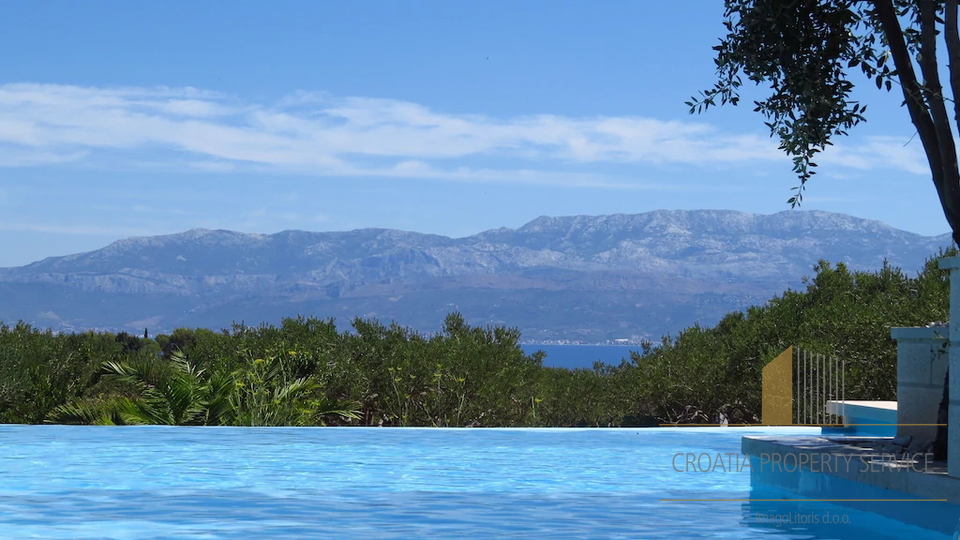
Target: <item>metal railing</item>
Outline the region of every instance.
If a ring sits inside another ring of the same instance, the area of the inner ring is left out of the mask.
[[[832,425],[843,424],[842,416],[828,413],[826,401],[845,401],[845,361],[794,347],[793,371],[795,386],[793,404],[794,425]]]

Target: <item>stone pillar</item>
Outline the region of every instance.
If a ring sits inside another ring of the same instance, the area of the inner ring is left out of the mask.
[[[932,425],[920,426],[910,424],[936,424],[938,410],[942,397],[944,379],[948,364],[947,341],[949,337],[949,326],[941,327],[913,327],[891,328],[891,336],[897,343],[897,436],[911,435],[914,441],[933,442],[936,435],[936,427]]]
[[[939,268],[950,270],[950,303],[949,312],[950,316],[949,329],[949,388],[950,400],[948,412],[948,476],[960,478],[960,257],[948,257],[939,260]]]

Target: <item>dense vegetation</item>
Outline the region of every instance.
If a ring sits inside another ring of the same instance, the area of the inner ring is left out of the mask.
[[[763,305],[727,315],[713,328],[694,326],[634,353],[629,362],[574,370],[542,367],[542,355],[526,355],[519,346],[520,332],[502,327],[469,327],[458,313],[448,316],[441,334],[426,337],[398,325],[385,326],[375,321],[354,320],[352,332],[338,332],[332,320],[287,319],[279,326],[237,327],[219,332],[183,329],[151,339],[112,333],[55,334],[20,323],[12,327],[0,324],[0,423],[226,425],[559,426],[643,425],[661,422],[710,423],[723,413],[734,422],[759,422],[761,367],[790,344],[846,359],[847,397],[863,399],[896,399],[895,345],[888,330],[893,326],[918,326],[948,319],[948,282],[933,258],[916,277],[887,266],[875,272],[851,272],[842,264],[819,263],[803,291],[788,291]]]

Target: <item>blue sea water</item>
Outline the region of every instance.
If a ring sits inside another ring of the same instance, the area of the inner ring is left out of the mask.
[[[78,426],[0,426],[0,537],[76,539],[243,538],[562,538],[887,539],[946,540],[948,536],[865,512],[823,502],[788,500],[780,502],[666,501],[662,499],[757,499],[782,497],[750,483],[750,473],[734,466],[725,471],[678,471],[674,457],[680,453],[721,454],[738,452],[743,434],[816,434],[810,428],[510,429],[92,427]],[[770,516],[837,516],[842,523],[813,525],[804,519],[772,521]]]
[[[577,345],[555,345],[525,344],[521,346],[528,355],[540,350],[548,355],[544,358],[543,365],[549,367],[559,367],[571,369],[580,368],[592,368],[594,361],[601,361],[607,364],[619,365],[622,359],[630,360],[630,351],[640,351],[640,346]]]

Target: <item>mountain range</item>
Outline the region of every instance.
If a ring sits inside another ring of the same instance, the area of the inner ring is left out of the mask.
[[[385,229],[364,229],[345,232],[284,231],[274,234],[250,234],[221,230],[196,229],[177,234],[123,239],[96,251],[46,259],[20,267],[0,269],[0,320],[25,322],[59,331],[97,330],[166,332],[181,326],[221,329],[237,322],[253,325],[298,315],[335,318],[344,329],[354,317],[375,318],[429,332],[438,330],[448,312],[460,311],[471,324],[501,324],[518,327],[527,342],[634,342],[676,332],[695,323],[713,325],[727,312],[763,303],[788,288],[798,288],[819,259],[845,263],[853,269],[876,270],[886,261],[911,273],[950,242],[950,235],[921,236],[872,221],[837,213],[791,210],[769,215],[713,210],[679,211],[660,210],[632,215],[540,217],[516,229],[500,228],[461,238]]]

